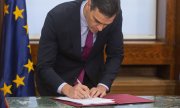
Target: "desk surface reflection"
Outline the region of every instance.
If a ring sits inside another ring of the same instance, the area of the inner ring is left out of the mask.
[[[54,100],[50,99],[52,97],[7,97],[7,102],[10,108],[74,108],[73,106],[69,106]],[[100,106],[95,108],[179,108],[180,108],[180,96],[139,96],[141,97],[153,100],[155,101],[154,103],[150,103],[134,104],[121,105],[111,106]],[[93,108],[95,107],[87,107],[89,108]],[[85,108],[84,106],[83,108]]]

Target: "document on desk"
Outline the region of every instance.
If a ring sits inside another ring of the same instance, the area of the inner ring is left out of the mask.
[[[98,106],[113,105],[129,104],[145,103],[150,103],[155,101],[148,99],[147,99],[140,97],[127,94],[109,94],[107,95],[102,98],[97,98],[81,99],[72,99],[67,97],[63,97],[51,98],[58,101],[59,101],[64,104],[66,104],[72,106],[78,107],[87,106]]]
[[[79,104],[86,105],[91,105],[106,104],[111,104],[116,102],[112,100],[114,99],[97,98],[93,98],[81,99],[73,99],[66,97],[56,97],[58,98],[54,98],[60,100],[67,101]]]

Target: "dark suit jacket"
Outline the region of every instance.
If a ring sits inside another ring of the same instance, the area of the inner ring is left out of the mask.
[[[64,3],[57,6],[49,12],[46,18],[42,31],[39,45],[38,60],[36,71],[37,73],[36,77],[37,81],[37,85],[40,95],[46,95],[44,96],[53,95],[57,95],[57,89],[63,82],[67,82],[68,84],[73,85],[77,78],[79,74],[81,69],[84,68],[86,73],[86,78],[89,78],[85,84],[90,87],[95,86],[99,83],[102,83],[106,85],[110,88],[113,81],[118,71],[123,58],[123,46],[122,23],[122,15],[121,10],[118,14],[113,23],[109,25],[102,31],[97,33],[97,37],[89,57],[87,61],[83,61],[81,57],[81,47],[80,14],[81,0]],[[104,53],[103,51],[106,44],[106,48],[107,58],[104,64]]]

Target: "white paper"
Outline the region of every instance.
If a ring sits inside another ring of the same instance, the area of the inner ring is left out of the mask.
[[[94,98],[80,99],[73,99],[66,97],[56,97],[58,98],[54,98],[57,99],[67,101],[76,103],[84,105],[91,105],[104,104],[114,103],[113,99],[98,98]]]

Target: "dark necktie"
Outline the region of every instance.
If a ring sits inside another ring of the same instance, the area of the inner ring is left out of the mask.
[[[82,58],[85,62],[86,61],[89,55],[93,45],[93,34],[89,29],[86,40],[85,45],[82,52]],[[82,83],[83,83],[83,82],[85,71],[84,69],[81,69],[81,71],[77,79]]]

